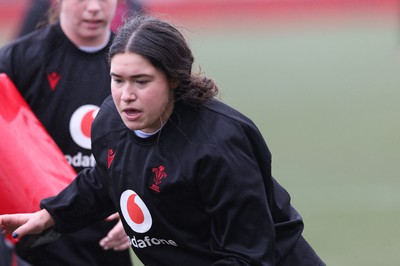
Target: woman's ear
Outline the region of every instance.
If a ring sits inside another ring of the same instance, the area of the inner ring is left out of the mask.
[[[170,83],[170,88],[172,89],[176,89],[178,86],[179,82],[175,79],[173,80],[171,80]]]

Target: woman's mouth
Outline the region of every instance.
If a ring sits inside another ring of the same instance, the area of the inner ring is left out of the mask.
[[[102,21],[100,20],[84,20],[85,25],[89,28],[98,28],[101,24],[102,26]]]
[[[142,112],[136,109],[125,109],[124,111],[123,109],[123,114],[125,118],[129,121],[134,121],[136,120],[141,116]]]

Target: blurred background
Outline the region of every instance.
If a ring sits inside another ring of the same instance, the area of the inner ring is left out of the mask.
[[[221,99],[254,120],[262,132],[273,154],[273,174],[292,196],[292,202],[302,215],[305,222],[305,236],[318,253],[329,265],[354,265],[400,265],[400,241],[398,229],[400,222],[400,120],[400,11],[397,0],[143,0],[142,3],[147,12],[166,17],[181,26],[190,43],[196,58],[196,69],[215,79],[221,88]],[[0,0],[0,46],[15,38],[30,0]]]

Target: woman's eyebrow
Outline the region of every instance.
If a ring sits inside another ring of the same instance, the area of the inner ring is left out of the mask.
[[[132,75],[128,77],[132,78],[136,78],[147,77],[151,77],[151,75],[142,73],[143,74]],[[110,72],[110,75],[112,76],[119,77],[123,77],[120,75],[116,74],[112,72]]]

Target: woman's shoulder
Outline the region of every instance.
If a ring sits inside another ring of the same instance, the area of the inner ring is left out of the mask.
[[[8,54],[18,61],[29,62],[29,59],[32,59],[32,64],[36,61],[41,61],[37,59],[45,54],[48,49],[45,48],[49,46],[60,39],[55,36],[57,34],[55,28],[51,26],[47,26],[47,27],[39,29],[33,32],[15,39],[4,45],[0,50],[0,54]],[[25,65],[30,65],[29,63]]]
[[[228,130],[234,130],[236,128],[242,130],[258,130],[254,122],[247,116],[233,107],[226,104],[218,100],[213,100],[204,105],[204,112],[203,117],[207,122],[207,120],[214,123],[214,127],[222,127],[221,130],[223,130],[226,134]]]
[[[253,121],[239,111],[228,105],[218,100],[212,100],[198,108],[187,107],[182,110],[175,124],[179,126],[185,137],[189,138],[193,141],[207,143],[225,143],[230,140],[247,138],[250,136],[260,135],[257,127]]]
[[[38,45],[43,45],[43,43],[47,43],[47,42],[51,41],[51,39],[57,40],[58,36],[59,32],[56,25],[51,25],[53,26],[47,26],[36,30],[28,34],[19,37],[10,41],[6,46],[17,47],[28,47],[28,46],[37,44]]]

